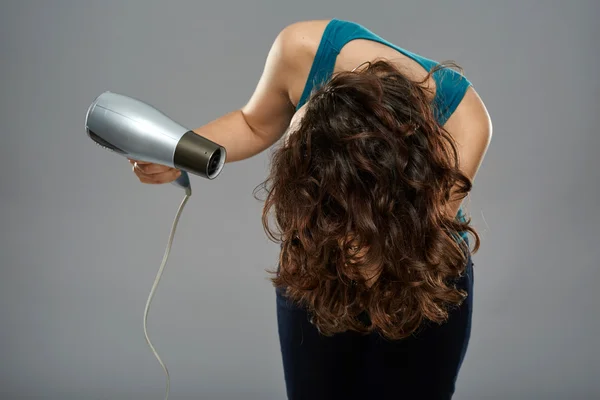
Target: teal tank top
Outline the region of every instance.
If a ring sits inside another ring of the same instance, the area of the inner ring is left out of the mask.
[[[314,90],[331,78],[337,57],[343,47],[352,40],[363,39],[374,41],[389,46],[420,64],[425,70],[429,71],[440,63],[409,51],[389,42],[358,23],[333,18],[326,27],[322,37],[305,86],[296,110],[304,105]],[[436,118],[441,125],[445,123],[457,108],[471,84],[463,75],[453,69],[445,68],[434,72],[432,76],[436,84],[436,93],[434,99]],[[457,219],[466,220],[461,206],[457,215]],[[466,233],[462,232],[461,237],[468,242]]]

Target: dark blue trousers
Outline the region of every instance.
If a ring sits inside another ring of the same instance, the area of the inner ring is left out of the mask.
[[[448,321],[442,325],[432,324],[420,329],[418,333],[404,340],[389,341],[376,334],[364,335],[348,332],[329,337],[322,336],[309,321],[307,312],[293,304],[277,291],[277,317],[287,394],[288,400],[349,400],[353,399],[372,400],[442,400],[451,399],[455,389],[455,383],[466,352],[470,336],[473,301],[473,264],[469,256],[466,273],[459,281],[457,286],[467,291],[468,296],[461,306],[453,310]]]

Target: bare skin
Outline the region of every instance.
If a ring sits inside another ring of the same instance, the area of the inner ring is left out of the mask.
[[[288,129],[293,133],[293,124],[297,122],[302,110],[295,116],[295,106],[300,99],[323,33],[329,20],[315,20],[295,23],[282,30],[274,41],[266,60],[263,72],[253,94],[245,106],[194,130],[198,134],[223,145],[227,150],[229,163],[247,159],[262,152],[278,141]],[[444,126],[457,143],[462,172],[473,181],[491,141],[492,127],[490,117],[484,103],[473,88],[469,88],[460,104]],[[387,46],[367,40],[353,40],[344,47],[337,58],[334,72],[352,70],[364,62],[383,58],[393,62],[410,78],[421,81],[427,76],[427,71],[413,60]],[[161,165],[130,160],[135,174],[141,182],[149,184],[162,184],[171,182],[179,176],[180,170]],[[461,205],[460,199],[449,205],[448,210],[449,215],[456,215]],[[435,91],[435,82],[430,79],[427,84],[433,97]]]

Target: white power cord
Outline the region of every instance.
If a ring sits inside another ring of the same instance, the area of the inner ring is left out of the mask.
[[[163,259],[148,298],[147,301],[144,312],[143,323],[144,332],[146,341],[166,374],[166,395],[165,400],[168,400],[170,389],[170,376],[167,368],[156,351],[149,338],[147,330],[147,320],[149,309],[157,287],[162,276],[171,248],[178,222],[182,213],[184,207],[191,195],[191,190],[186,190],[186,194],[180,205],[175,218],[173,222],[166,249],[164,254]]]

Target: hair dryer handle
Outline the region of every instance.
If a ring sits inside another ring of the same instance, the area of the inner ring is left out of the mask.
[[[191,190],[191,185],[188,173],[185,171],[181,170],[181,174],[177,179],[172,182],[170,182],[174,185],[182,188],[185,189],[186,195],[191,196],[192,191]]]

